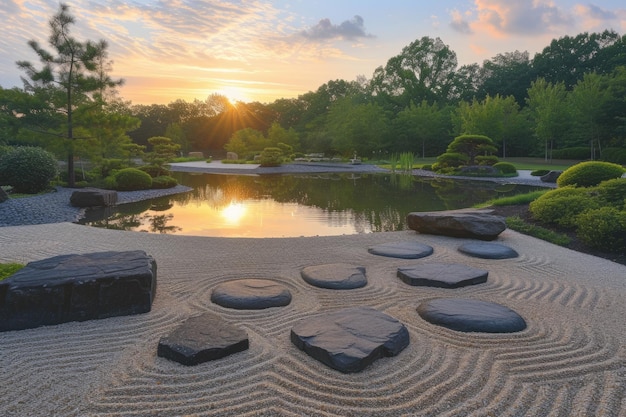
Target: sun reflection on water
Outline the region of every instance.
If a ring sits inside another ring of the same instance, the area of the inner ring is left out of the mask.
[[[231,202],[230,204],[221,209],[220,214],[228,223],[233,224],[238,224],[241,220],[246,214],[248,208],[244,204],[236,202]]]

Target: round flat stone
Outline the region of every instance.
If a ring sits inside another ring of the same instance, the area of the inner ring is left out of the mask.
[[[397,270],[397,275],[404,283],[414,286],[424,286],[446,288],[456,288],[483,283],[487,281],[488,271],[460,264],[436,263],[426,263],[417,265],[405,267],[399,267]]]
[[[460,252],[473,257],[488,259],[505,259],[518,257],[520,255],[513,249],[503,244],[488,242],[471,242],[463,245],[458,248]]]
[[[356,266],[345,263],[335,263],[308,267],[301,270],[301,277],[308,283],[319,288],[334,289],[351,289],[363,287],[368,283],[365,274],[365,268],[361,266]]]
[[[443,298],[422,302],[417,309],[418,314],[425,320],[433,324],[445,327],[454,330],[464,332],[509,333],[523,331],[526,327],[526,321],[513,310],[499,304],[477,300],[456,298]]]
[[[272,307],[287,306],[291,301],[292,297],[290,291],[284,286],[271,280],[257,279],[243,279],[223,283],[214,288],[211,295],[211,301],[224,307],[236,309],[263,309]]]
[[[431,255],[433,252],[433,248],[428,245],[413,241],[407,241],[405,242],[393,242],[377,245],[369,248],[368,252],[375,255],[407,259],[419,259]]]

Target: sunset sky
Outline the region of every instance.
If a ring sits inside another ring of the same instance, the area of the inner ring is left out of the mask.
[[[178,99],[203,100],[212,93],[220,93],[233,100],[271,102],[278,98],[291,98],[316,89],[329,80],[340,79],[351,81],[361,74],[370,79],[376,67],[383,65],[411,42],[424,36],[438,37],[457,54],[459,65],[483,62],[499,53],[516,51],[540,52],[553,38],[612,29],[623,35],[626,31],[626,3],[622,0],[427,0],[270,0],[133,0],[127,1],[67,0],[71,13],[77,18],[71,34],[80,40],[106,40],[109,44],[109,58],[114,61],[112,76],[126,80],[119,95],[135,104],[165,104]],[[49,34],[48,21],[58,10],[58,0],[1,0],[0,19],[3,29],[0,39],[0,87],[22,86],[16,60],[29,60],[39,66],[38,58],[26,43],[32,38],[46,47]]]

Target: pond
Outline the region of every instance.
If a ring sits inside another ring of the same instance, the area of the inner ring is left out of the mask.
[[[193,188],[191,192],[104,209],[88,210],[80,223],[92,226],[124,230],[199,236],[228,237],[278,237],[323,236],[407,230],[406,215],[414,211],[435,211],[466,208],[496,197],[519,194],[537,189],[537,187],[509,184],[505,185],[484,181],[467,181],[394,174],[344,174],[268,175],[257,176],[174,173],[180,183]]]

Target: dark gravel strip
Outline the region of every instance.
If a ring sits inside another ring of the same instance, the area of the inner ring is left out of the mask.
[[[75,222],[82,217],[84,209],[74,207],[70,205],[70,198],[74,189],[56,187],[54,192],[24,198],[10,199],[0,204],[0,227],[69,222]],[[166,189],[125,192],[118,192],[118,204],[123,204],[191,191],[189,187],[179,185],[172,188]]]

